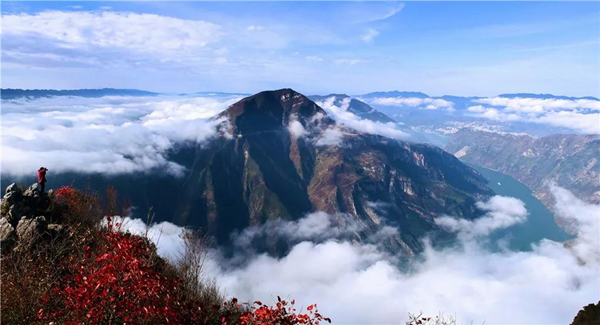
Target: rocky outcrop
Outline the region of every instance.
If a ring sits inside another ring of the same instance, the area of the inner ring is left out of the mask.
[[[26,219],[21,219],[18,224],[16,230],[16,234],[20,241],[29,242],[34,240],[41,235],[47,232],[48,228],[48,225],[44,216],[38,216],[38,217]]]
[[[14,227],[9,223],[8,219],[4,217],[0,219],[0,248],[2,252],[6,252],[10,250],[14,245],[17,238]]]
[[[37,184],[34,184],[25,190],[13,183],[7,187],[1,203],[2,208],[2,212],[0,216],[0,244],[3,255],[13,249],[17,249],[34,244],[39,240],[48,237],[57,236],[62,230],[63,226],[58,224],[48,224],[48,220],[43,214],[47,211],[51,203],[51,191],[49,194],[37,192]]]

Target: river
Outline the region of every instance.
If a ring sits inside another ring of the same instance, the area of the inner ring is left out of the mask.
[[[514,250],[526,251],[531,250],[531,245],[545,239],[562,242],[572,238],[556,224],[553,213],[546,208],[533,194],[529,188],[512,177],[508,175],[479,166],[471,164],[467,164],[482,174],[488,181],[488,187],[492,189],[498,195],[514,197],[519,199],[524,202],[529,214],[526,221],[508,228],[495,232],[491,238],[494,243],[501,243],[500,246],[506,244],[510,248]]]

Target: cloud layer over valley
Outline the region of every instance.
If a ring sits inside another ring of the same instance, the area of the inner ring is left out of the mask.
[[[320,310],[339,324],[400,324],[408,313],[422,311],[429,315],[436,315],[440,312],[456,316],[461,323],[487,324],[512,323],[568,323],[582,306],[600,299],[600,246],[600,206],[584,203],[562,188],[554,187],[552,191],[557,201],[556,207],[559,214],[578,225],[579,236],[567,245],[547,240],[534,244],[531,251],[521,252],[507,250],[490,251],[482,244],[489,232],[522,221],[526,214],[522,202],[514,198],[494,197],[488,201],[479,203],[479,207],[487,211],[485,232],[477,223],[463,224],[456,231],[479,235],[460,237],[459,246],[441,249],[428,246],[420,259],[413,260],[406,270],[401,271],[396,258],[386,253],[375,245],[353,243],[343,236],[356,225],[349,223],[347,228],[332,222],[336,217],[320,213],[314,213],[297,222],[280,222],[268,226],[270,233],[294,234],[296,245],[282,258],[256,253],[248,255],[248,250],[232,259],[221,256],[218,250],[214,252],[206,267],[219,284],[229,295],[251,301],[258,299],[270,303],[278,295],[295,299],[303,306],[317,302]],[[170,227],[159,236],[159,229],[166,229],[163,223],[151,228],[156,239],[160,237],[159,247],[165,245],[161,252],[176,258],[171,250],[181,240]],[[239,238],[248,238],[268,229],[263,227],[250,230]],[[143,222],[135,221],[133,226],[139,234],[144,230]]]

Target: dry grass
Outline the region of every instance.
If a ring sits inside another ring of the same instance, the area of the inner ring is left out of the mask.
[[[218,287],[215,280],[206,274],[206,263],[210,256],[210,249],[213,243],[212,238],[200,231],[192,230],[186,230],[182,234],[184,241],[184,250],[175,267],[177,276],[182,282],[186,294],[194,299],[207,309],[206,324],[216,324],[220,323],[220,313],[218,309],[225,302],[225,298]]]
[[[409,314],[409,319],[406,323],[406,325],[457,325],[457,321],[455,317],[442,314],[434,317],[430,317],[424,316],[422,312],[418,314]]]

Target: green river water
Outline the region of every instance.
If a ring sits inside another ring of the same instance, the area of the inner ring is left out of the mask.
[[[548,239],[561,242],[572,238],[555,223],[553,213],[548,210],[538,199],[534,197],[530,189],[526,186],[510,176],[505,174],[472,164],[467,164],[482,174],[488,181],[488,187],[492,189],[498,195],[514,197],[519,199],[524,202],[529,214],[526,221],[503,230],[499,230],[491,236],[492,241],[499,242],[508,241],[508,247],[514,250],[526,251],[531,250],[531,244],[536,243],[543,239]]]

